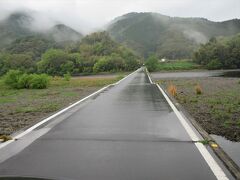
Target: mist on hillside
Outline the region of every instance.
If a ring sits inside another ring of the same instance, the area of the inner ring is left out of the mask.
[[[35,11],[25,10],[18,10],[4,17],[0,22],[0,40],[1,38],[0,46],[3,47],[9,44],[19,38],[35,35],[39,36],[39,35],[44,37],[48,39],[52,39],[57,42],[75,41],[79,41],[82,37],[83,35],[79,32],[64,24],[51,18],[50,18],[43,14]]]
[[[11,21],[11,19],[21,26],[27,28],[32,31],[39,32],[43,32],[48,30],[54,27],[55,25],[59,24],[63,23],[62,22],[52,18],[42,13],[35,11],[23,9],[18,9],[18,10],[11,12],[9,12],[1,16],[0,21],[1,22]]]
[[[199,44],[203,44],[207,42],[208,41],[208,37],[206,37],[203,33],[196,31],[192,29],[188,29],[190,30],[184,30],[183,32],[186,38],[191,39],[189,40],[194,40],[195,42]]]
[[[201,1],[193,0],[172,1],[166,0],[93,0],[40,0],[0,0],[0,21],[8,16],[12,13],[18,11],[28,11],[34,18],[33,26],[34,30],[43,30],[55,24],[64,24],[84,34],[88,34],[95,31],[103,29],[105,25],[115,18],[131,12],[154,12],[171,16],[172,17],[201,17],[206,18],[212,21],[222,21],[235,18],[240,18],[240,13],[239,9],[240,5],[240,0],[222,0],[220,3],[219,0],[213,0],[209,1],[205,0]]]
[[[30,36],[37,36],[60,43],[65,42],[76,42],[81,40],[83,36],[93,32],[106,30],[114,40],[127,46],[137,52],[137,53],[146,57],[151,53],[156,53],[161,57],[168,57],[172,58],[179,57],[185,58],[191,56],[192,52],[202,44],[206,43],[211,37],[226,36],[230,36],[239,32],[240,26],[240,20],[231,20],[223,22],[214,22],[217,20],[224,20],[230,17],[236,18],[240,17],[239,11],[235,11],[236,2],[230,2],[236,0],[231,0],[227,2],[218,3],[217,6],[213,4],[214,0],[210,3],[202,2],[198,2],[195,0],[184,0],[179,3],[162,0],[157,1],[149,0],[148,2],[145,0],[138,1],[134,0],[127,1],[113,0],[100,1],[92,0],[87,1],[83,0],[52,0],[48,1],[26,0],[13,0],[9,1],[3,0],[0,3],[0,10],[2,10],[0,14],[0,47],[4,48],[16,40]],[[217,9],[222,11],[220,14],[211,10],[211,15],[207,13],[209,9],[199,10],[201,6],[211,7],[213,6]],[[227,13],[223,16],[224,9],[221,8],[224,3],[224,8],[228,6],[232,6],[232,11]],[[181,7],[187,8],[189,14],[182,14]],[[198,4],[198,10],[195,8]]]
[[[198,44],[202,44],[207,42],[209,38],[203,33],[193,28],[190,23],[185,23],[192,20],[187,18],[186,19],[182,18],[182,19],[174,17],[166,16],[167,15],[162,15],[155,13],[151,13],[151,15],[156,22],[156,24],[162,23],[162,26],[167,26],[173,22],[172,24],[173,28],[180,31],[187,39],[192,40],[196,43]],[[200,19],[196,18],[196,21]],[[179,23],[178,21],[179,19]]]

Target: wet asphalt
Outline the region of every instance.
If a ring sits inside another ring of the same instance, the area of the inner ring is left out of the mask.
[[[60,120],[56,118],[53,123],[45,125],[19,140],[6,147],[5,152],[10,153],[9,158],[4,161],[0,164],[0,176],[13,176],[42,177],[52,179],[106,180],[157,180],[161,179],[168,180],[174,179],[191,180],[216,179],[213,173],[190,138],[174,113],[158,89],[156,85],[150,83],[146,74],[141,69],[139,71],[130,76],[117,85],[106,90],[100,94],[75,108],[75,110]],[[43,135],[35,140],[27,140],[38,134]]]

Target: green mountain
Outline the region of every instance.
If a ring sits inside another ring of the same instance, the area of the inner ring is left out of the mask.
[[[220,36],[230,36],[236,34],[240,32],[240,20],[236,19],[231,20],[222,22],[213,22],[206,19],[200,18],[187,18],[171,17],[163,15],[156,13],[129,13],[113,20],[108,27],[108,31],[113,38],[117,41],[135,50],[138,54],[146,57],[152,53],[156,53],[159,57],[163,57],[172,59],[183,58],[187,58],[191,57],[194,50],[198,48],[201,43],[206,43],[210,38]]]
[[[63,24],[58,24],[52,27],[49,27],[47,30],[43,31],[35,31],[37,30],[33,28],[34,21],[38,21],[29,13],[23,12],[15,12],[2,21],[0,21],[0,48],[6,47],[6,46],[20,38],[24,38],[28,36],[40,36],[49,40],[52,40],[58,42],[70,42],[75,41],[73,42],[80,40],[83,36],[82,34],[67,26]]]

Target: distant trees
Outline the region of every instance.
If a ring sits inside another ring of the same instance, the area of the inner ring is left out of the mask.
[[[9,69],[16,69],[29,73],[33,72],[36,70],[35,66],[35,62],[33,61],[31,56],[27,54],[13,54],[4,53],[0,54],[0,75],[2,75],[6,73]]]
[[[45,73],[51,75],[59,75],[63,76],[65,74],[95,73],[102,72],[131,71],[137,68],[140,64],[139,57],[137,56],[130,50],[113,41],[106,32],[98,32],[86,36],[82,41],[71,44],[65,47],[57,48],[52,42],[37,36],[26,37],[15,41],[0,54],[0,76],[12,69],[28,73],[38,72],[39,73]]]
[[[18,69],[22,71],[29,72],[33,72],[35,69],[35,62],[33,61],[31,56],[27,54],[12,54],[10,57],[8,62],[7,65],[9,68],[10,69]]]
[[[109,56],[102,57],[94,64],[93,71],[96,72],[107,72],[111,71],[114,72],[118,71],[122,71],[124,70],[126,65],[123,58],[117,54],[113,54]]]
[[[0,54],[0,76],[4,74],[8,71],[8,68],[6,64],[8,61],[10,57],[10,55],[9,54],[1,53]]]
[[[44,72],[51,75],[61,75],[65,74],[62,72],[64,71],[71,68],[70,66],[71,66],[68,60],[68,54],[62,50],[54,49],[49,49],[51,50],[47,50],[42,56],[41,61],[40,60],[37,64],[37,67],[39,72],[44,73]]]
[[[199,50],[194,53],[194,61],[198,63],[199,64],[204,65],[209,69],[221,69],[240,68],[240,34],[237,35],[231,38],[220,38],[222,39],[211,38],[209,42],[203,45],[199,48]]]
[[[107,32],[97,32],[99,33],[94,33],[89,35],[82,39],[82,41],[80,44],[78,53],[80,53],[81,65],[84,67],[82,71],[84,73],[90,73],[95,72],[93,73],[102,72],[107,72],[126,71],[130,71],[136,69],[140,64],[139,57],[135,55],[132,51],[124,47],[113,41],[110,37]]]
[[[130,71],[135,69],[140,65],[139,58],[139,57],[135,55],[132,51],[122,46],[111,39],[107,32],[96,32],[98,33],[93,33],[83,38],[79,46],[79,50],[74,52],[76,52],[80,54],[80,61],[83,68],[79,71],[85,73],[90,73],[107,72],[112,71],[110,72],[123,71]]]
[[[15,41],[9,46],[0,52],[0,76],[5,74],[10,70],[19,70],[25,73],[45,73],[51,75],[58,75],[62,76],[68,73],[72,75],[75,74],[87,74],[103,72],[131,71],[138,68],[141,64],[138,56],[129,49],[113,41],[107,32],[98,32],[85,36],[81,42],[76,42],[62,47],[54,45],[54,43],[41,37],[35,36],[26,37]],[[213,38],[207,43],[201,46],[194,54],[193,58],[195,62],[210,69],[240,68],[240,34],[230,38]],[[158,67],[158,59],[164,56],[172,58],[183,57],[187,56],[189,45],[188,41],[184,41],[185,43],[184,47],[179,47],[183,44],[183,40],[181,45],[171,40],[166,40],[165,44],[157,47],[157,51],[156,55],[150,55],[146,61],[146,65],[150,71],[155,71]],[[175,37],[180,39],[183,37],[174,35]],[[170,47],[175,47],[174,51],[170,50]],[[172,44],[176,43],[176,47]]]
[[[30,36],[24,37],[17,39],[8,46],[7,47],[6,49],[8,53],[13,54],[26,54],[31,55],[33,60],[39,60],[41,57],[42,53],[44,53],[47,49],[51,48],[55,48],[57,47],[56,43],[52,41],[42,37],[40,35],[36,35],[34,36]]]
[[[100,72],[109,71],[111,68],[111,64],[110,66],[109,59],[106,57],[102,57],[94,64],[93,71],[96,72]]]
[[[69,54],[69,59],[73,64],[73,69],[72,74],[77,74],[81,72],[83,72],[83,57],[79,54],[81,53],[73,53]],[[70,70],[69,72],[71,72]]]
[[[147,58],[149,59],[147,59],[145,64],[147,68],[150,72],[153,71],[157,70],[158,66],[158,58],[154,55],[152,55]]]

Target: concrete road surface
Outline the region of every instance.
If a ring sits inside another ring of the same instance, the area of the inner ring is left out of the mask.
[[[151,84],[148,77],[144,71],[140,69],[115,86],[108,88],[103,92],[69,110],[51,121],[42,125],[18,140],[0,149],[0,176],[13,176],[40,177],[48,179],[68,179],[91,180],[162,180],[180,179],[185,180],[226,179],[223,172],[213,172],[220,170],[214,167],[210,168],[209,163],[201,153],[195,143],[189,135],[174,112],[165,99],[163,95],[155,84]]]

